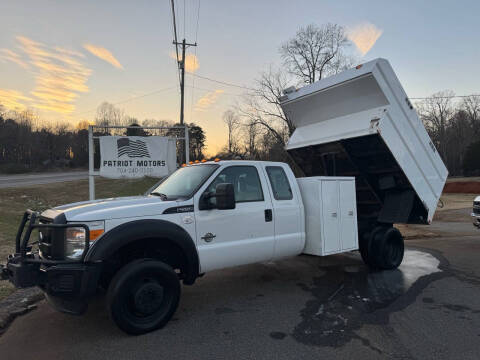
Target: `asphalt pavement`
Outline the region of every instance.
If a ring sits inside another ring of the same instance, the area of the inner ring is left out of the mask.
[[[20,174],[4,175],[0,175],[0,188],[22,187],[29,186],[69,181],[87,179],[88,177],[88,171],[69,171],[67,172],[60,172],[38,173]]]
[[[470,223],[463,223],[461,235],[409,240],[404,262],[398,270],[371,273],[363,264],[357,253],[326,257],[300,256],[270,263],[245,266],[208,273],[193,286],[184,286],[180,305],[173,319],[164,329],[141,336],[128,336],[116,328],[104,311],[103,298],[99,297],[92,303],[86,315],[78,317],[56,312],[43,301],[36,310],[18,318],[0,338],[0,358],[5,359],[117,359],[332,359],[478,359],[480,352],[480,234]]]

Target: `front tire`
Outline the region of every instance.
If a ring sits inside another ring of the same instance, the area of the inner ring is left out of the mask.
[[[180,295],[180,285],[177,274],[168,264],[152,259],[139,259],[129,263],[119,270],[110,283],[107,294],[107,308],[111,317],[120,329],[129,334],[135,335],[142,334],[161,328],[171,319],[178,306]]]

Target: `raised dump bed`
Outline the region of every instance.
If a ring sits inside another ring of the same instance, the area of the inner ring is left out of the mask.
[[[387,223],[430,223],[434,214],[448,174],[446,168],[388,61],[384,59],[377,59],[296,90],[290,88],[282,99],[282,108],[297,128],[288,142],[287,149],[295,161],[307,176],[356,176],[357,211],[360,228],[370,226],[372,222]]]

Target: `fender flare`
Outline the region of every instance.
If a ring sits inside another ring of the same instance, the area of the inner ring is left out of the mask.
[[[199,259],[197,250],[194,242],[188,233],[181,227],[173,222],[155,219],[149,219],[147,220],[137,220],[124,223],[117,226],[107,232],[95,242],[88,252],[85,258],[85,262],[100,262],[122,247],[137,240],[158,238],[160,246],[160,241],[168,241],[178,246],[185,255],[186,262],[185,277],[182,282],[188,285],[193,284],[199,273]]]

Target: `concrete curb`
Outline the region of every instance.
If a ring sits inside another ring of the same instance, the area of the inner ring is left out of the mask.
[[[4,332],[12,321],[18,316],[26,313],[36,308],[35,302],[36,303],[44,299],[44,294],[39,288],[35,287],[31,288],[21,289],[14,292],[6,298],[0,301],[0,334]]]

